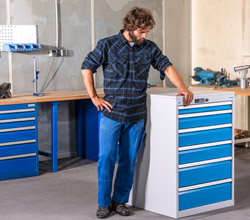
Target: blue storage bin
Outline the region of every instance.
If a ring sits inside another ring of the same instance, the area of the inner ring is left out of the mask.
[[[179,113],[180,115],[183,114],[197,113],[204,112],[215,111],[224,110],[228,110],[232,109],[232,106],[230,105],[222,105],[220,106],[215,106],[207,107],[197,108],[183,109],[179,109]]]
[[[232,123],[232,115],[229,113],[227,114],[211,115],[207,116],[203,116],[186,118],[180,118],[179,121],[179,129],[184,129],[197,127],[210,126],[215,125]]]
[[[202,165],[179,169],[179,187],[183,187],[210,182],[224,179],[231,178],[231,171],[232,173],[231,166],[231,161],[222,161],[224,162],[220,162]]]
[[[196,149],[181,151],[179,153],[179,164],[183,164],[196,162],[201,161],[214,159],[218,158],[227,157],[231,156],[232,154],[231,144],[227,144],[223,145],[208,147]]]
[[[16,44],[4,44],[4,51],[9,52],[14,52],[18,51],[17,46]]]
[[[232,128],[230,127],[225,127],[227,128],[222,128],[207,130],[191,132],[184,133],[180,133],[179,136],[179,147],[194,145],[203,144],[208,143],[221,141],[230,140],[232,139]]]
[[[202,188],[187,191],[179,193],[179,211],[183,210],[202,206],[210,204],[224,201],[229,200],[232,198],[231,185],[231,183],[223,183],[225,184],[221,184]]]

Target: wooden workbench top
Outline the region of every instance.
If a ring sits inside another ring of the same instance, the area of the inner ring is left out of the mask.
[[[246,88],[247,89],[242,89],[238,86],[224,87],[217,87],[216,89],[215,86],[211,86],[197,85],[190,85],[190,87],[194,87],[207,88],[215,88],[216,91],[217,90],[226,91],[235,92],[235,95],[241,95],[250,96],[250,87]]]
[[[89,95],[88,95],[86,90],[69,90],[67,91],[57,91],[45,92],[43,96],[38,97],[33,95],[32,93],[27,93],[13,94],[12,98],[0,99],[0,105],[16,104],[29,103],[47,102],[58,101],[76,100],[83,99],[89,99]],[[100,88],[96,89],[97,93],[100,97],[104,96],[103,88]]]

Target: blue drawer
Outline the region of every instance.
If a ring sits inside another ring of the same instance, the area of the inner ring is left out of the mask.
[[[17,122],[1,123],[0,124],[0,130],[3,129],[15,128],[22,127],[35,126],[35,120],[31,120],[33,121],[27,121]]]
[[[37,157],[25,157],[27,158],[22,158],[6,160],[1,160],[0,163],[0,168],[1,166],[0,173],[0,179],[4,179],[8,177],[6,176],[16,175],[27,172],[38,171],[38,162]]]
[[[231,150],[232,152],[231,145],[232,144],[225,144],[227,145],[222,145],[210,147],[208,147],[196,149],[181,151],[179,153],[179,164],[183,164],[201,161],[214,159],[223,157],[227,157],[231,156]]]
[[[30,111],[32,112],[26,112],[14,113],[10,113],[0,114],[0,120],[15,119],[20,118],[35,117],[35,111]]]
[[[0,133],[0,143],[4,143],[17,141],[30,140],[34,139],[36,138],[36,134],[35,129],[31,129],[31,130],[18,131],[6,132]]]
[[[225,184],[221,184],[207,187],[187,191],[179,193],[179,211],[183,210],[197,207],[215,203],[224,201],[229,200],[231,200],[231,183],[223,183]]]
[[[220,141],[231,140],[232,138],[232,128],[230,127],[226,127],[228,128],[223,128],[215,129],[200,131],[184,133],[180,133],[179,136],[179,147],[186,146],[202,144],[207,143],[216,142]]]
[[[231,165],[231,161],[222,161],[224,162],[220,162],[202,165],[179,169],[179,187],[183,187],[209,182],[220,180],[224,179],[231,178],[231,171],[232,173]]]
[[[37,153],[37,144],[35,143],[31,143],[27,144],[12,145],[8,146],[0,146],[0,157],[12,156],[15,155],[24,154],[33,153]]]
[[[179,129],[184,129],[197,127],[208,126],[223,124],[232,123],[232,115],[230,114],[221,114],[217,115],[214,115],[197,117],[185,118],[180,118],[179,121]]]
[[[36,108],[37,106],[37,104],[35,103],[29,103],[25,104],[21,104],[7,105],[0,105],[0,111],[14,110],[21,109],[27,109]]]
[[[183,114],[197,113],[204,112],[214,111],[225,110],[230,110],[232,108],[231,105],[221,105],[223,106],[218,106],[206,107],[198,108],[184,109],[180,109],[179,112],[180,115]]]

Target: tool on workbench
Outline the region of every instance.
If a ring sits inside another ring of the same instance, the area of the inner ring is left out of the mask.
[[[200,67],[198,67],[194,68],[194,70],[195,75],[191,77],[196,81],[199,81],[199,85],[212,85],[226,87],[234,85],[237,85],[237,81],[235,80],[230,80],[228,75],[226,73],[225,75],[225,70],[223,69],[219,72],[220,71],[215,71],[217,72],[208,69],[206,70]]]
[[[240,80],[240,88],[242,88],[243,89],[248,87],[249,82],[249,78],[247,78],[248,69],[250,68],[250,65],[246,65],[242,66],[234,67],[234,71],[237,72],[242,72],[242,78]]]
[[[34,83],[34,91],[33,96],[44,96],[44,93],[38,92],[38,77],[39,71],[37,71],[37,62],[36,57],[33,57],[34,61],[34,78],[32,82]]]

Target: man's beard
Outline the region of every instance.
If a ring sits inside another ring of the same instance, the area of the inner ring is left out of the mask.
[[[143,43],[144,40],[143,39],[141,40],[137,40],[137,39],[133,32],[131,31],[129,31],[129,36],[133,41],[135,44],[139,44]]]

